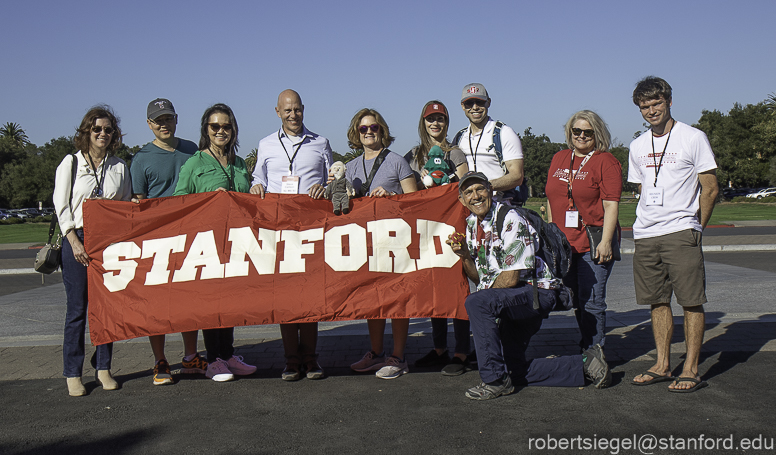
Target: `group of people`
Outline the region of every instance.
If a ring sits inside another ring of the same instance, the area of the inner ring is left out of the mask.
[[[448,320],[432,318],[433,349],[414,363],[419,367],[441,366],[444,376],[464,374],[477,361],[482,382],[465,393],[470,399],[489,399],[514,392],[514,384],[553,386],[582,386],[587,379],[600,389],[611,384],[611,373],[604,354],[606,322],[606,286],[619,246],[618,206],[622,187],[622,166],[608,151],[611,136],[604,121],[594,111],[578,111],[565,123],[566,149],[555,154],[547,178],[548,218],[564,232],[573,250],[570,269],[564,277],[556,277],[537,253],[540,246],[535,228],[509,204],[523,181],[523,151],[519,137],[513,129],[487,115],[492,101],[482,83],[465,85],[459,103],[470,124],[448,141],[449,110],[436,99],[424,104],[418,124],[419,144],[403,156],[388,150],[394,139],[383,116],[374,109],[361,109],[351,120],[347,134],[349,146],[364,152],[347,165],[346,177],[360,197],[386,197],[423,190],[430,149],[440,147],[461,202],[470,212],[464,239],[451,236],[446,242],[460,258],[473,291],[465,301],[468,319],[454,319],[455,346],[451,357],[447,344]],[[238,155],[238,125],[233,112],[225,103],[211,106],[202,115],[199,145],[175,136],[178,117],[170,100],[158,98],[147,105],[147,123],[155,138],[133,157],[131,168],[113,154],[122,141],[118,120],[107,105],[89,109],[74,137],[78,152],[65,158],[57,169],[54,201],[63,237],[62,270],[68,303],[62,356],[70,396],[86,394],[82,381],[86,316],[88,303],[86,269],[90,259],[84,248],[82,205],[86,198],[133,200],[215,191],[233,191],[255,194],[307,194],[316,200],[324,197],[334,157],[328,140],[305,127],[303,102],[297,92],[288,89],[280,93],[275,109],[282,126],[260,141],[253,174]],[[670,380],[670,391],[689,392],[705,386],[698,373],[698,360],[704,329],[705,284],[700,234],[710,218],[717,192],[714,157],[705,134],[671,118],[672,88],[661,78],[649,77],[637,83],[632,99],[652,129],[631,143],[628,181],[639,184],[641,194],[634,231],[634,272],[637,302],[651,307],[658,362],[631,382],[639,386]],[[203,373],[218,383],[257,371],[234,351],[233,328],[203,329],[206,359],[197,353],[197,331],[183,333],[182,373]],[[395,379],[410,371],[405,353],[410,319],[391,320],[392,351],[384,349],[386,320],[369,319],[370,349],[350,367],[357,372],[375,371],[378,378]],[[571,299],[580,331],[579,355],[530,360],[524,355],[532,337],[558,302]],[[286,362],[281,377],[287,381],[324,378],[317,352],[318,326],[314,322],[280,324]],[[673,292],[684,311],[688,354],[679,378],[672,377],[669,354],[673,323],[670,303]],[[172,384],[173,380],[165,352],[165,335],[149,337],[155,359],[153,385]],[[119,387],[110,374],[112,344],[99,345],[92,359],[97,381],[108,391]],[[592,251],[586,230],[594,226],[601,231],[600,242]],[[476,352],[470,349],[470,331],[474,336]]]

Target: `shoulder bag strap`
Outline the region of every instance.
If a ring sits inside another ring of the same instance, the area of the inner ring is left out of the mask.
[[[381,165],[390,151],[386,148],[387,149],[383,149],[375,160],[374,164],[366,181],[361,187],[361,191],[363,195],[368,195],[372,181],[378,169]],[[365,151],[362,157],[365,163]]]

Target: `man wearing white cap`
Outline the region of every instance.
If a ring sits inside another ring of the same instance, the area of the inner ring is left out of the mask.
[[[523,168],[523,151],[521,142],[519,137],[512,128],[490,118],[487,112],[492,102],[484,86],[478,83],[471,83],[464,87],[461,99],[461,106],[471,124],[459,132],[453,142],[457,144],[463,151],[467,158],[469,170],[482,173],[487,176],[494,191],[498,192],[497,199],[514,197],[514,189],[522,184],[524,175]]]

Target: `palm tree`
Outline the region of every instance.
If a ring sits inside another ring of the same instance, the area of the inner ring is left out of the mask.
[[[769,94],[766,100],[765,103],[767,107],[771,112],[776,113],[776,93]]]
[[[255,168],[257,161],[257,154],[258,150],[257,148],[253,148],[248,154],[245,160],[246,165],[249,172],[250,173],[252,174]]]
[[[0,127],[0,136],[11,139],[23,146],[29,144],[30,142],[26,134],[19,124],[15,123],[7,122],[4,126]]]

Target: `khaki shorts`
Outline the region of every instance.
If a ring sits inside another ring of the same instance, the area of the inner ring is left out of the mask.
[[[633,260],[634,281],[637,301],[639,305],[652,305],[670,303],[672,294],[676,295],[677,303],[684,307],[692,307],[704,304],[707,300],[705,293],[705,275],[704,260],[701,245],[702,233],[688,228],[687,230],[655,237],[635,240],[635,252]]]

